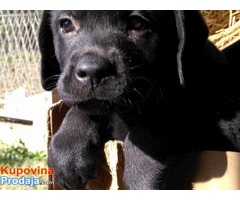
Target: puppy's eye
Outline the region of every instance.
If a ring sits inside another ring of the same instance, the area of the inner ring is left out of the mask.
[[[60,22],[60,26],[63,33],[69,33],[74,31],[75,29],[75,27],[70,19],[61,19]]]
[[[130,17],[130,18],[128,22],[127,28],[129,36],[130,37],[139,37],[143,36],[147,33],[148,33],[150,29],[149,26],[149,22],[144,18],[137,16],[134,16]]]

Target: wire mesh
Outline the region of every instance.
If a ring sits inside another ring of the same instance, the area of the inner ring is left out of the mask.
[[[30,94],[34,94],[43,91],[40,82],[39,70],[40,68],[40,58],[37,41],[37,37],[40,19],[41,17],[41,11],[19,10],[0,10],[0,98],[4,98],[6,94],[20,87],[24,87]]]

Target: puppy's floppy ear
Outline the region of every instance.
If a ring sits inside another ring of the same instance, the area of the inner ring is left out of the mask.
[[[201,59],[201,55],[204,53],[204,49],[207,41],[208,35],[208,29],[203,18],[202,17],[201,13],[198,11],[182,11],[176,10],[174,12],[176,20],[176,25],[179,39],[179,43],[177,57],[178,72],[179,76],[180,84],[184,86],[186,81],[185,72],[189,70],[191,71],[191,69],[185,69],[189,67],[195,68],[191,65],[197,65],[194,63],[198,62],[199,58]]]
[[[50,11],[43,11],[39,32],[38,39],[41,56],[41,81],[42,85],[45,90],[51,90],[56,87],[56,84],[60,73],[60,69],[59,64],[56,58],[54,49],[53,38],[51,27],[50,25],[51,13]]]

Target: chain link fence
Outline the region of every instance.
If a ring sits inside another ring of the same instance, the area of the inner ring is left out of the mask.
[[[6,10],[0,10],[0,99],[9,93],[20,87],[24,88],[31,94],[35,94],[43,91],[40,82],[39,70],[40,68],[40,57],[38,48],[37,37],[40,19],[41,17],[41,11],[13,10],[14,11]]]

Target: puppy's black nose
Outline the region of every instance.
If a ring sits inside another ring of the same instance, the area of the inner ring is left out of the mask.
[[[108,59],[105,58],[94,54],[86,54],[79,58],[79,59],[76,66],[76,75],[78,79],[79,80],[85,82],[91,81],[94,87],[100,84],[105,79],[106,79],[111,76],[116,76],[116,72],[117,73],[115,68]]]

